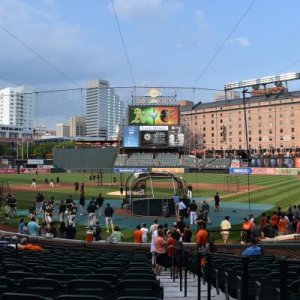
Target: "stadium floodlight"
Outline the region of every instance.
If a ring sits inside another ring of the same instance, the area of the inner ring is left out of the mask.
[[[295,80],[300,79],[300,73],[286,73],[288,74],[284,74],[276,76],[269,76],[256,79],[251,79],[239,82],[235,82],[226,84],[224,86],[224,90],[227,91],[229,90],[242,88],[249,87],[257,85],[274,83],[277,82]]]

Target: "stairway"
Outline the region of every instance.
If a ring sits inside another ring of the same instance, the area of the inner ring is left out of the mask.
[[[163,286],[164,290],[164,300],[198,300],[198,290],[197,277],[194,277],[193,274],[188,273],[187,287],[187,297],[184,297],[184,275],[183,273],[182,286],[182,291],[180,291],[180,279],[176,278],[174,282],[170,275],[170,268],[162,271],[161,276],[157,276],[157,278],[160,282],[161,286]],[[211,299],[216,300],[225,300],[225,295],[221,293],[217,296],[215,288],[212,287],[211,292]],[[203,285],[203,282],[201,282],[201,299],[207,299],[207,284]]]

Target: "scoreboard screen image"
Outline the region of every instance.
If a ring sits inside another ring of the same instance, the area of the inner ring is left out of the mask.
[[[129,106],[129,125],[179,125],[179,106]]]

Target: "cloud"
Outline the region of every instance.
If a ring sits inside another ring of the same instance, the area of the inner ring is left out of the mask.
[[[104,73],[111,69],[108,61],[107,56],[112,55],[103,46],[95,44],[91,45],[86,39],[87,33],[78,25],[72,25],[62,19],[59,15],[54,1],[50,0],[30,1],[27,2],[19,0],[1,0],[0,5],[0,24],[19,39],[52,64],[76,82],[94,76],[99,77],[99,69]],[[37,86],[51,83],[73,87],[75,86],[60,74],[23,46],[6,32],[0,28],[0,39],[1,43],[0,52],[0,75],[23,84]]]
[[[226,44],[227,46],[232,45],[236,45],[242,47],[248,47],[252,45],[248,38],[240,37],[236,37],[238,38],[232,38],[228,40]]]
[[[195,11],[195,20],[197,28],[198,34],[198,38],[200,38],[202,40],[206,39],[209,37],[210,33],[210,27],[208,23],[206,15],[204,11],[200,9],[199,9]]]
[[[114,6],[118,17],[124,20],[135,23],[137,22],[141,24],[150,23],[154,25],[158,22],[167,19],[171,15],[179,11],[183,8],[182,4],[176,0],[114,0]],[[109,11],[113,12],[111,5],[109,3]]]

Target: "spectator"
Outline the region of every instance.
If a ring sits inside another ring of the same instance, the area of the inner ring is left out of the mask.
[[[88,208],[87,206],[88,216],[88,225],[89,227],[93,227],[96,221],[96,215],[97,207],[96,202],[93,198],[89,203]]]
[[[57,229],[56,229],[54,221],[51,221],[49,225],[49,231],[48,231],[51,237],[52,237],[56,238],[57,236]]]
[[[263,229],[263,236],[267,238],[274,238],[276,234],[276,232],[274,228],[270,223],[270,221],[268,217],[267,219],[267,223]]]
[[[79,190],[79,183],[77,180],[74,184],[74,189],[76,195]]]
[[[148,239],[148,233],[149,231],[145,222],[144,224],[143,222],[141,230],[143,231],[142,240],[143,243],[147,243]]]
[[[38,236],[39,234],[39,229],[40,227],[36,221],[34,217],[30,219],[32,220],[28,223],[28,225],[29,235],[34,236]]]
[[[183,201],[183,199],[180,199],[178,204],[179,216],[184,218],[186,214],[186,206]]]
[[[177,194],[176,192],[175,194],[172,198],[173,202],[175,206],[175,214],[177,218],[179,215],[179,205],[180,199],[178,195]]]
[[[123,237],[123,235],[118,226],[117,225],[114,229],[114,230],[111,235],[110,238],[111,241],[117,243],[122,241]]]
[[[198,207],[195,201],[196,200],[192,200],[192,201],[189,206],[188,211],[190,218],[190,225],[196,225],[197,211]]]
[[[186,224],[184,229],[183,236],[182,238],[183,242],[189,243],[191,242],[192,232],[190,229],[190,226],[187,224]]]
[[[190,200],[192,197],[192,192],[193,188],[191,184],[189,184],[187,188],[187,196]]]
[[[244,222],[242,224],[242,233],[241,231],[242,239],[241,244],[246,244],[250,241],[252,228],[253,228],[253,223],[252,223],[246,218],[244,218]]]
[[[221,233],[220,231],[223,241],[224,244],[227,244],[229,238],[230,232],[231,227],[230,218],[229,216],[225,216],[224,220],[223,220],[220,225]]]
[[[20,233],[22,234],[29,235],[28,222],[25,222],[23,227],[22,228],[21,232]]]
[[[285,219],[284,220],[284,216],[282,213],[279,218],[278,225],[277,224],[278,230],[278,234],[281,235],[285,235],[287,231],[287,223]]]
[[[61,221],[59,225],[59,232],[60,238],[65,238],[66,236],[66,225],[64,221]]]
[[[48,232],[48,227],[46,222],[43,222],[40,227],[39,231],[39,235],[42,237],[45,237]]]
[[[9,214],[10,218],[15,218],[13,217],[17,216],[16,207],[17,202],[16,198],[12,195],[11,196],[9,199]]]
[[[84,193],[81,192],[80,195],[79,199],[80,211],[80,215],[83,215],[84,211],[85,202],[85,198]]]
[[[98,217],[100,218],[102,214],[102,209],[104,201],[104,197],[103,199],[101,192],[96,199],[96,203],[98,212]]]
[[[219,212],[220,210],[220,197],[218,192],[217,191],[214,197],[215,205],[215,212]]]
[[[155,263],[156,265],[155,258],[155,239],[156,239],[158,235],[157,236],[158,229],[163,229],[163,226],[157,224],[158,220],[156,218],[154,221],[154,225],[153,223],[150,228],[151,238],[151,242],[150,251],[152,255],[152,267],[156,268],[155,267]]]
[[[22,217],[19,222],[18,231],[20,233],[22,233],[22,230],[25,224],[24,220]]]
[[[27,243],[27,238],[22,238],[20,244],[19,246],[18,244],[18,248],[21,250],[26,251],[30,250],[29,251],[41,252],[45,250],[43,248],[39,246],[34,244],[33,242],[31,243]]]
[[[59,206],[59,218],[60,222],[65,222],[66,220],[65,214],[66,212],[66,208],[67,208],[65,203],[64,200],[61,200],[61,202]]]
[[[99,221],[97,220],[94,225],[93,228],[93,236],[95,241],[100,241],[102,239],[101,235],[102,231],[99,224]]]
[[[141,227],[140,225],[137,225],[136,229],[133,233],[134,241],[134,243],[142,243],[143,230],[142,232]]]
[[[196,244],[198,251],[202,254],[206,254],[209,249],[208,238],[208,233],[205,228],[205,226],[202,222],[202,224],[199,224],[199,229],[196,236]],[[203,263],[203,261],[200,262]]]
[[[261,236],[261,232],[260,227],[253,218],[251,234],[251,237],[255,239],[259,239]]]
[[[75,239],[76,233],[76,229],[74,225],[75,224],[69,223],[67,227],[66,228],[66,238],[69,239]]]
[[[181,235],[183,235],[184,229],[186,225],[184,221],[183,222],[183,218],[181,215],[178,219],[177,224],[176,222],[177,227],[179,230]]]
[[[258,240],[256,239],[251,239],[250,241],[250,245],[243,251],[242,256],[260,256],[262,255],[262,251],[261,247],[257,246]]]
[[[162,229],[158,229],[157,233],[157,237],[154,242],[155,246],[156,258],[156,267],[155,272],[156,270],[156,275],[159,276],[161,275],[162,267],[166,266],[166,247],[167,243],[164,239],[163,236],[164,234]]]
[[[109,203],[107,203],[107,205],[104,211],[105,218],[106,224],[106,230],[107,228],[106,232],[109,233],[109,225],[111,225],[111,229],[113,233],[114,231],[113,221],[112,219],[114,211],[112,207],[111,207]]]

